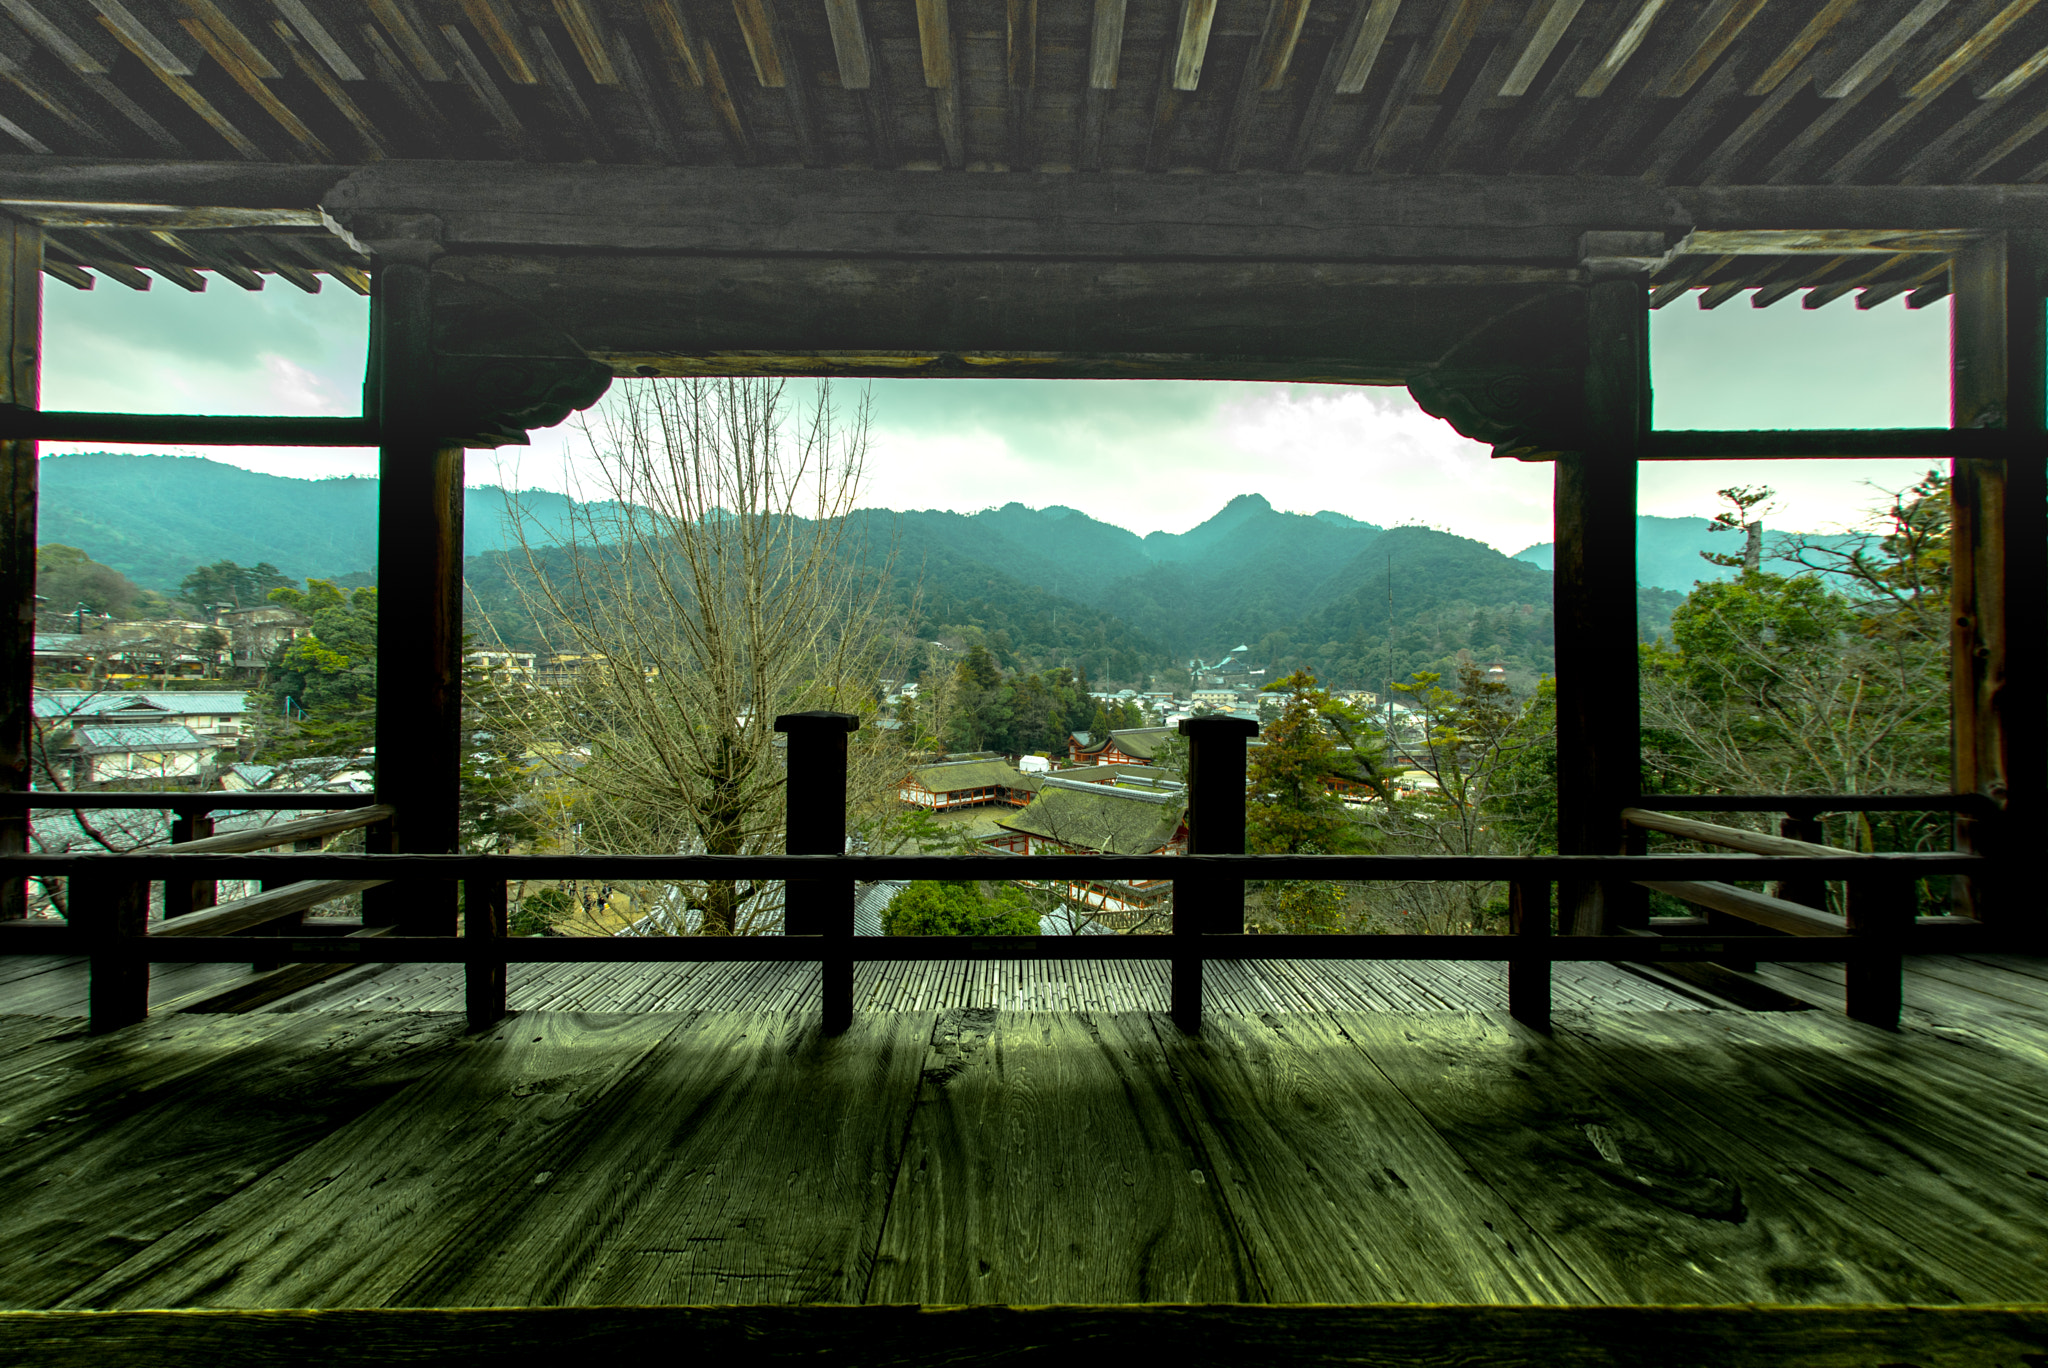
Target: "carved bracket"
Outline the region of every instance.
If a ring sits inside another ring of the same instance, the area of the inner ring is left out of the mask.
[[[464,280],[444,268],[433,274],[433,347],[437,412],[447,416],[452,429],[446,436],[473,448],[525,444],[529,430],[557,425],[571,413],[590,407],[606,393],[613,378],[611,367],[589,357],[575,341],[526,302]]]
[[[1493,445],[1495,456],[1525,460],[1551,460],[1559,451],[1580,449],[1585,445],[1581,372],[1575,369],[1489,368],[1431,370],[1410,378],[1408,388],[1422,410],[1450,423],[1461,435]]]

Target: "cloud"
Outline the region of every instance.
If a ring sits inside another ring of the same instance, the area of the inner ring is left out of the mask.
[[[1510,552],[1551,537],[1551,468],[1502,461],[1419,410],[1401,388],[1138,381],[1004,379],[839,381],[832,393],[846,415],[864,397],[872,404],[873,446],[866,503],[882,507],[972,510],[1008,502],[1067,505],[1137,532],[1189,529],[1238,494],[1261,493],[1283,510],[1339,512],[1375,523],[1443,526]],[[199,296],[162,285],[144,295],[105,283],[91,293],[52,288],[46,307],[44,402],[50,408],[151,412],[340,414],[357,411],[367,334],[367,302],[334,287],[312,297],[278,284],[254,294],[219,285]],[[1938,426],[1946,422],[1946,306],[1908,312],[1898,300],[1877,309],[1746,309],[1739,300],[1709,313],[1682,303],[1651,315],[1657,421],[1661,427]],[[1922,473],[1915,462],[1645,464],[1639,485],[1642,512],[1706,516],[1716,508],[1715,490],[1733,483],[1770,483],[1780,490],[1778,525],[1816,530],[1856,519],[1877,497],[1868,485],[1897,488]],[[532,448],[469,454],[469,482],[565,490],[587,466],[582,439],[570,426],[534,433]],[[280,475],[375,474],[375,452],[219,448],[189,452]],[[818,386],[791,381],[791,403],[807,404]]]

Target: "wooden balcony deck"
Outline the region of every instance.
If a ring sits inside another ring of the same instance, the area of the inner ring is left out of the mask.
[[[1492,1011],[1213,1012],[1197,1040],[1157,1013],[944,1008],[866,1013],[836,1039],[793,1012],[522,1013],[474,1035],[456,1013],[327,1011],[165,1016],[95,1039],[71,1018],[0,1016],[0,1306],[13,1308],[530,1306],[687,1304],[1284,1302],[1974,1304],[2039,1300],[2048,1265],[2048,966],[2002,957],[1915,966],[1904,1029],[1885,1033],[1826,1011],[1564,1009],[1547,1037]]]

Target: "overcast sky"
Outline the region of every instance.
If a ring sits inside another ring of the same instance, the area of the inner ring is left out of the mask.
[[[1067,505],[1136,532],[1187,530],[1239,494],[1260,493],[1282,510],[1331,509],[1378,524],[1423,523],[1477,538],[1510,553],[1550,537],[1550,467],[1498,461],[1416,407],[1403,389],[1188,382],[1002,380],[872,381],[874,442],[868,505],[968,511],[1009,502]],[[256,294],[219,282],[198,296],[161,282],[144,294],[105,281],[88,293],[51,282],[46,291],[43,405],[53,409],[218,413],[352,414],[359,411],[368,303],[334,284],[312,297],[278,281]],[[1652,315],[1658,427],[1945,426],[1948,305],[1908,312],[1899,298],[1866,313],[1847,300],[1810,312],[1793,299],[1759,312],[1741,297],[1709,313],[1684,300]],[[1724,484],[1769,482],[1781,492],[1774,525],[1820,531],[1857,520],[1878,487],[1903,487],[1919,474],[1913,463],[1866,461],[1645,466],[1640,506],[1645,513],[1709,516]],[[470,454],[470,481],[563,489],[573,432],[536,433],[532,448]],[[188,453],[286,475],[375,474],[374,452],[216,449]]]

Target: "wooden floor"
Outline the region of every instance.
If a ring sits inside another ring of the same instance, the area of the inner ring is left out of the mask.
[[[0,1017],[0,1306],[20,1308],[423,1306],[698,1303],[1984,1303],[2040,1300],[2048,1264],[2048,967],[2038,960],[1953,958],[1914,975],[1904,1029],[1885,1033],[1825,1011],[1564,1010],[1547,1037],[1492,1011],[1214,1012],[1194,1039],[1157,1013],[942,1008],[868,1012],[838,1038],[794,1012],[523,1013],[475,1035],[453,1013],[322,1011],[163,1016],[99,1039],[68,1018]],[[1830,993],[1824,971],[1776,969],[1789,988]]]
[[[953,1007],[1062,1011],[1164,1011],[1170,1002],[1166,965],[1161,961],[1068,963],[867,963],[857,968],[855,1006],[863,1011],[925,1011]],[[1342,1010],[1381,1011],[1506,1010],[1504,963],[1396,962],[1211,961],[1206,967],[1205,991],[1214,1009],[1247,1014]],[[815,1010],[821,997],[816,966],[776,964],[536,964],[511,967],[508,1000],[513,1010],[594,1011],[733,1010],[799,1012]],[[261,1010],[461,1011],[465,1001],[459,966],[374,964],[350,970],[324,983],[264,1005]],[[1605,964],[1559,964],[1553,981],[1556,1004],[1565,1009],[1698,1010],[1721,1004],[1681,985]],[[84,1015],[88,980],[84,960],[50,958],[14,964],[20,988],[0,978],[0,1012]],[[175,1005],[180,995],[228,985],[249,972],[245,965],[159,965],[151,1002]]]

